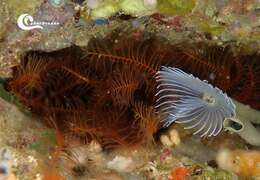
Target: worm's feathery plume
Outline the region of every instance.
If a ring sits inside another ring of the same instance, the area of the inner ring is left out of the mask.
[[[186,129],[191,129],[195,130],[194,134],[199,134],[203,137],[208,136],[216,136],[222,129],[222,123],[225,117],[231,117],[235,115],[235,106],[230,98],[218,88],[214,87],[206,81],[202,81],[198,78],[194,77],[192,74],[188,74],[177,68],[166,67],[162,67],[160,71],[159,70],[156,76],[156,79],[159,84],[157,87],[157,93],[156,108],[161,112],[167,116],[163,121],[165,127],[169,126],[173,122],[179,123],[183,123]]]

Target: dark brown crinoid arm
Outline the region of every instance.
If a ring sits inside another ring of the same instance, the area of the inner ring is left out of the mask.
[[[234,56],[229,47],[225,47],[211,46],[197,44],[195,49],[187,48],[176,49],[174,54],[174,67],[178,67],[187,72],[199,77],[200,79],[209,81],[211,83],[225,91],[229,89],[231,85],[231,67],[236,65],[235,64],[239,61],[238,57]]]
[[[133,39],[120,39],[116,39],[114,42],[109,39],[99,40],[96,39],[90,42],[88,47],[86,51],[87,55],[86,55],[89,60],[95,64],[95,67],[103,69],[109,67],[113,69],[114,65],[126,64],[143,72],[149,77],[153,77],[161,65],[167,62],[164,55],[164,51],[160,52],[151,42],[147,41],[137,41]]]

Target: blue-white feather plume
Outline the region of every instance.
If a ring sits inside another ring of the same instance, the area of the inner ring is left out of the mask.
[[[164,127],[168,127],[173,122],[179,123],[183,123],[185,129],[192,129],[195,131],[194,134],[198,134],[202,137],[209,136],[216,136],[222,130],[223,124],[223,120],[228,117],[233,117],[235,114],[235,106],[231,99],[224,93],[219,89],[213,86],[206,81],[203,81],[198,78],[194,77],[192,74],[188,74],[177,68],[166,67],[162,67],[160,71],[157,72],[156,76],[156,80],[158,83],[157,90],[157,94],[156,107],[158,111],[165,115],[166,119],[163,119]]]

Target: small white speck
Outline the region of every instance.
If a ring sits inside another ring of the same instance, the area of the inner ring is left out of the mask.
[[[37,163],[37,159],[34,159],[36,158],[32,156],[28,156],[28,158],[29,162],[33,163]]]
[[[210,73],[209,77],[211,80],[215,80],[216,76],[214,73]]]

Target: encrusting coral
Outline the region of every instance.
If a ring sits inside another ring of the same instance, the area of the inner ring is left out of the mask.
[[[259,167],[260,159],[260,152],[255,150],[251,150],[247,151],[243,150],[232,150],[234,151],[226,150],[225,149],[220,151],[219,152],[217,156],[217,162],[220,167],[227,170],[232,171],[244,177],[252,176],[259,177],[260,175],[260,165]]]

